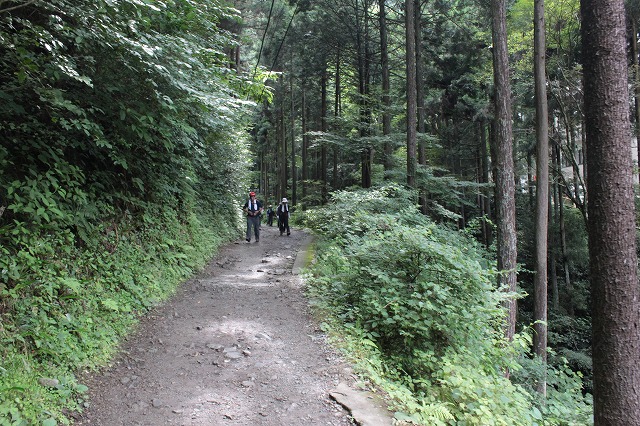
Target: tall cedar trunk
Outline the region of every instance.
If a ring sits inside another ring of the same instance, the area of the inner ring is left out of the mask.
[[[637,150],[638,162],[640,165],[640,143],[637,142],[640,141],[640,62],[637,37],[638,32],[637,23],[637,17],[632,15],[631,17],[632,27],[632,35],[631,40],[632,52],[632,61],[634,68],[634,75],[635,81],[634,90],[635,112],[634,116],[635,120],[635,133],[637,144]],[[639,171],[640,173],[640,166]]]
[[[278,142],[279,150],[279,172],[278,197],[282,197],[285,196],[287,188],[287,148],[285,126],[285,119],[284,115],[285,107],[285,97],[284,94],[281,98],[280,106],[278,116],[278,132],[279,144]],[[280,93],[284,93],[284,86],[283,77],[279,76]]]
[[[309,178],[308,163],[308,138],[307,134],[308,130],[308,126],[306,90],[304,83],[303,82],[302,91],[301,120],[302,126],[302,150],[301,154],[302,168],[302,180],[301,184],[302,188],[302,196],[303,200],[306,197],[307,193],[306,183]]]
[[[422,17],[421,0],[414,0],[414,15],[415,35],[416,43],[415,47],[416,55],[416,97],[417,119],[417,132],[422,136],[426,131],[426,113],[425,104],[424,75],[424,70],[422,54]],[[418,165],[426,166],[427,162],[426,155],[426,142],[424,137],[420,137],[418,144]],[[420,190],[419,203],[423,214],[427,214],[427,192],[424,188]]]
[[[415,188],[416,184],[416,175],[417,151],[416,141],[417,137],[416,133],[417,111],[416,86],[416,68],[414,10],[414,0],[405,0],[406,59],[407,113],[407,182],[409,186]]]
[[[426,128],[425,92],[423,79],[424,77],[424,67],[422,61],[422,25],[421,0],[414,0],[414,21],[415,31],[416,73],[416,98],[417,120],[417,132],[421,134],[425,134]],[[421,165],[426,165],[426,152],[425,139],[421,137],[418,146],[418,163]]]
[[[566,242],[566,231],[564,215],[563,189],[559,184],[557,188],[558,208],[558,214],[559,232],[562,263],[564,274],[566,298],[567,300],[566,309],[567,313],[570,317],[574,317],[574,300],[572,280],[569,268],[567,243]],[[554,146],[555,151],[554,155],[557,168],[558,178],[561,174],[561,153],[559,145]]]
[[[371,120],[370,116],[371,112],[369,97],[370,83],[370,74],[371,54],[369,46],[368,11],[368,0],[363,0],[363,29],[361,29],[359,23],[357,25],[357,39],[359,94],[360,94],[359,106],[360,120],[360,130],[359,134],[362,139],[370,135],[369,127]],[[372,186],[371,175],[372,157],[373,153],[371,147],[365,147],[361,153],[361,186],[366,189]]]
[[[370,136],[371,132],[370,129],[372,121],[371,90],[371,68],[373,60],[373,54],[371,48],[371,38],[369,26],[369,11],[370,9],[369,0],[365,0],[364,5],[364,12],[365,36],[364,40],[365,54],[365,115],[364,120],[366,131],[366,136]],[[363,177],[363,188],[369,188],[372,186],[372,171],[374,155],[374,150],[372,146],[367,146],[365,160],[366,172]]]
[[[291,184],[290,205],[296,204],[297,178],[295,156],[295,109],[294,94],[293,75],[291,75],[290,80],[290,94],[291,98],[290,113],[290,120],[291,148],[290,153],[291,169]],[[286,198],[286,194],[282,196]]]
[[[531,150],[527,150],[527,154],[526,158],[527,162],[527,187],[529,199],[529,206],[533,207],[534,203],[534,187],[535,185],[533,173],[533,163],[532,154]]]
[[[558,261],[559,237],[553,226],[549,231],[549,241],[551,246],[550,251],[549,281],[552,286],[553,296],[553,310],[557,312],[560,307],[560,293],[557,273]],[[559,194],[559,180],[557,175],[560,170],[555,156],[557,142],[553,142],[550,147],[551,151],[551,169],[553,173],[551,183],[549,221],[552,223],[559,223],[559,204],[561,201]],[[554,135],[557,131],[554,123]]]
[[[547,360],[547,270],[549,195],[549,166],[548,113],[545,66],[546,62],[545,55],[546,47],[544,9],[544,0],[534,0],[534,71],[536,115],[536,221],[535,234],[536,244],[535,255],[534,308],[534,334],[533,345],[536,356],[545,364]],[[546,373],[543,378],[538,382],[536,388],[539,393],[546,396]]]
[[[553,228],[548,228],[548,237],[549,247],[548,254],[549,258],[548,277],[549,286],[551,287],[552,301],[552,308],[556,313],[559,308],[559,292],[556,267],[556,259],[557,239],[553,230]],[[548,222],[557,223],[553,206],[556,203],[553,200],[555,192],[555,182],[550,184],[549,191]]]
[[[480,123],[481,164],[482,170],[482,183],[489,184],[489,171],[490,165],[489,156],[487,150],[486,123],[484,119]],[[489,222],[492,218],[491,205],[491,201],[488,193],[483,194],[483,207],[482,209],[484,218],[483,219],[483,229],[484,243],[486,247],[491,246],[493,238],[492,233],[492,228]]]
[[[380,37],[380,49],[382,97],[382,132],[385,136],[391,134],[391,116],[390,75],[388,49],[388,42],[386,16],[386,9],[385,0],[379,0],[379,15]],[[390,171],[393,167],[393,146],[391,141],[386,140],[384,146],[384,156],[383,163],[385,171]]]
[[[341,83],[340,66],[341,62],[340,53],[338,50],[336,61],[335,82],[334,117],[340,117],[341,111]],[[339,148],[337,144],[334,144],[333,151],[333,177],[332,188],[336,191],[338,188],[338,158],[339,160],[338,152]]]
[[[516,244],[515,199],[515,184],[513,154],[512,113],[506,26],[506,0],[492,0],[492,38],[493,46],[494,96],[495,114],[493,139],[496,160],[494,164],[496,213],[497,227],[498,269],[503,272],[499,278],[501,286],[509,292],[515,292],[517,283],[516,270],[517,249]],[[515,333],[517,306],[515,298],[510,298],[506,303],[507,313],[507,322],[505,332],[506,337],[511,340]]]
[[[328,187],[327,179],[328,181],[327,168],[328,167],[327,160],[327,148],[326,143],[322,143],[321,150],[321,203],[324,204],[328,201]],[[327,75],[326,64],[321,77],[321,132],[326,134],[327,130]]]
[[[588,210],[588,222],[592,309],[594,400],[594,426],[640,425],[640,297],[637,278],[637,259],[635,237],[635,216],[631,158],[630,153],[629,99],[627,73],[624,4],[622,0],[581,0],[585,113],[589,195]]]

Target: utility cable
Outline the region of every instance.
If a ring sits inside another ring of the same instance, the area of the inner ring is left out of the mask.
[[[275,67],[276,64],[278,59],[279,54],[282,48],[287,35],[290,28],[292,24],[292,22],[298,12],[299,8],[299,5],[296,5],[296,7],[288,24],[279,46],[277,50],[271,67],[269,73],[271,73]],[[264,93],[266,85],[266,83],[263,87],[259,97],[260,99]]]
[[[252,78],[253,79],[255,78],[260,61],[265,39],[270,25],[273,10],[274,6],[275,0],[272,0],[269,13],[267,22],[262,38],[261,42],[258,56],[254,70]]]
[[[280,51],[283,46],[285,40],[294,18],[298,12],[299,8],[299,4],[297,4],[295,9],[289,22],[282,39],[277,51],[276,52],[273,63],[270,69],[270,72],[272,72],[276,65],[279,54]]]

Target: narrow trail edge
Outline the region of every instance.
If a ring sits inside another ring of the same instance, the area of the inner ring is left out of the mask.
[[[76,425],[130,426],[134,425],[243,426],[276,426],[305,424],[327,426],[392,425],[392,415],[380,423],[362,423],[357,418],[358,409],[350,402],[337,403],[331,394],[357,382],[351,368],[336,351],[328,345],[324,334],[313,321],[303,290],[304,284],[300,271],[309,261],[308,247],[312,240],[308,234],[298,229],[292,230],[291,236],[281,236],[275,227],[262,226],[260,243],[235,242],[224,246],[201,273],[182,284],[173,297],[147,314],[129,338],[122,343],[118,355],[109,366],[96,373],[88,373],[84,380],[89,387],[89,406],[75,420]],[[379,407],[365,397],[371,412]]]

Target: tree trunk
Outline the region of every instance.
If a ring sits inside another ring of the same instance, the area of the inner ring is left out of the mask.
[[[309,178],[309,171],[308,146],[309,144],[307,135],[308,127],[306,88],[303,83],[302,90],[301,121],[302,127],[302,147],[301,151],[302,171],[301,181],[302,191],[302,195],[303,201],[307,194],[307,181]]]
[[[278,197],[283,197],[287,190],[287,148],[285,126],[285,119],[284,115],[285,105],[285,96],[282,95],[278,116],[278,124],[279,154],[278,158],[279,168],[279,172]],[[281,75],[279,78],[280,92],[284,94],[284,85],[283,78]]]
[[[535,180],[533,174],[533,165],[532,152],[528,148],[526,157],[527,161],[527,189],[529,200],[529,204],[530,208],[533,208],[534,202],[534,192]]]
[[[494,83],[495,88],[494,99],[495,115],[493,140],[496,160],[494,164],[496,213],[497,225],[498,269],[503,272],[499,278],[501,287],[506,291],[515,292],[517,283],[516,270],[517,249],[516,244],[515,199],[515,185],[513,151],[512,112],[507,43],[506,18],[506,0],[492,0],[491,4],[492,14],[492,28]],[[505,335],[510,341],[515,333],[517,306],[515,298],[511,298],[506,302],[507,320]]]
[[[327,148],[326,143],[322,143],[321,150],[321,175],[320,173],[321,181],[321,203],[326,204],[328,200],[328,185],[327,166],[328,168],[327,159]],[[321,77],[321,132],[326,133],[328,129],[327,128],[327,75],[326,64]]]
[[[535,257],[534,304],[534,335],[533,344],[535,354],[546,367],[547,357],[547,271],[549,194],[549,154],[548,131],[548,110],[546,84],[545,59],[546,44],[545,33],[544,0],[534,0],[534,70],[536,117],[536,205],[535,236],[536,242]],[[546,369],[543,378],[535,385],[538,392],[546,396]]]
[[[589,193],[588,222],[592,309],[594,400],[594,426],[640,425],[640,297],[637,276],[637,267],[635,215],[630,146],[629,103],[624,4],[622,0],[581,0],[585,115]]]
[[[632,35],[631,40],[632,52],[632,60],[634,71],[634,77],[635,81],[634,88],[634,103],[635,107],[634,111],[635,127],[635,131],[637,150],[638,165],[640,165],[640,144],[638,141],[640,141],[640,67],[638,45],[637,36],[638,32],[637,19],[633,14],[630,17],[632,25]],[[640,172],[640,166],[639,167],[639,174]]]
[[[489,156],[487,150],[486,123],[484,119],[479,123],[480,131],[480,149],[482,173],[482,183],[489,184],[489,171],[490,165]],[[484,243],[486,247],[491,246],[493,237],[492,234],[492,229],[489,222],[492,218],[491,205],[491,201],[488,192],[482,194],[483,200],[483,229]]]
[[[549,274],[548,281],[551,288],[552,300],[552,309],[557,313],[559,309],[559,292],[556,268],[557,268],[556,261],[557,239],[552,229],[548,229],[549,252],[549,263],[548,272]],[[553,205],[556,202],[552,200],[555,196],[555,183],[550,184],[550,193],[548,215],[548,222],[552,221],[557,224]]]
[[[334,117],[339,117],[341,114],[341,76],[340,72],[341,68],[341,56],[338,50],[336,61],[335,84]],[[339,149],[337,145],[334,145],[333,150],[333,177],[332,188],[336,191],[338,188],[338,164],[339,154],[338,156]]]
[[[415,27],[414,21],[415,17],[414,12],[414,0],[405,0],[406,60],[406,71],[407,125],[407,182],[410,187],[416,188],[417,141],[416,129],[417,117],[416,78]]]
[[[359,89],[360,98],[359,102],[360,124],[360,130],[359,134],[362,139],[370,135],[369,126],[371,122],[371,110],[369,97],[370,85],[371,52],[369,47],[368,10],[368,1],[364,0],[363,9],[363,26],[362,30],[358,21],[357,25],[357,53]],[[364,147],[361,153],[361,187],[366,188],[372,187],[371,172],[373,151],[371,147]]]
[[[386,9],[385,0],[379,0],[379,14],[380,36],[380,47],[382,96],[382,132],[385,137],[391,133],[391,116],[390,79],[390,75],[388,51],[388,42],[386,16]],[[390,171],[393,167],[393,146],[390,140],[386,140],[384,144],[384,156],[383,163],[385,171]]]
[[[422,54],[422,23],[421,0],[414,0],[414,13],[415,37],[416,43],[415,47],[416,55],[416,98],[417,120],[417,133],[419,134],[418,151],[418,165],[427,166],[426,149],[426,142],[424,136],[426,129],[426,115],[425,102],[424,77],[424,70]],[[427,192],[426,188],[420,188],[419,203],[422,214],[427,214]]]
[[[291,101],[290,122],[291,130],[290,128],[291,138],[291,150],[290,154],[291,168],[291,186],[290,205],[296,205],[297,178],[295,156],[295,108],[294,97],[293,74],[290,78],[290,91]],[[283,195],[284,198],[287,195]]]

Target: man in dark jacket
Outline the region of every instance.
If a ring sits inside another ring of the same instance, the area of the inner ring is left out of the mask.
[[[247,215],[246,241],[249,242],[251,241],[251,228],[253,227],[255,238],[256,243],[259,242],[260,232],[260,219],[263,208],[261,202],[257,200],[255,192],[249,192],[250,199],[243,205],[243,210]]]
[[[288,237],[290,234],[289,222],[290,212],[287,198],[283,198],[281,203],[277,209],[277,214],[279,221],[279,225],[280,235],[282,236],[285,230],[286,230]]]
[[[268,226],[272,226],[273,224],[273,219],[275,215],[275,212],[271,205],[269,205],[266,212],[267,214],[267,222]]]

